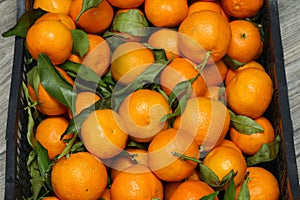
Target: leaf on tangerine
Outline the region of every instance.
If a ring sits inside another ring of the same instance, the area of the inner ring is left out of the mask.
[[[76,21],[79,21],[79,19],[83,13],[90,9],[100,6],[98,5],[104,0],[83,0],[82,4],[82,8],[80,12],[76,18]]]
[[[34,9],[26,11],[21,17],[18,21],[16,25],[7,31],[3,33],[2,34],[3,37],[18,36],[24,38],[26,37],[28,29],[33,25],[36,20],[47,12],[39,8],[38,9]]]
[[[89,46],[89,40],[87,34],[83,31],[79,29],[75,29],[77,30],[71,30],[73,42],[73,46],[72,53],[77,55],[81,57],[81,58],[88,52]]]
[[[146,28],[149,27],[148,23],[144,15],[141,14],[139,10],[135,9],[130,9],[126,12],[122,12],[117,14],[114,18],[112,24],[112,31],[128,33],[134,36],[147,36],[149,33],[149,29]]]
[[[270,143],[266,143],[262,145],[256,154],[250,157],[246,158],[247,164],[247,166],[251,166],[255,165],[259,163],[271,161],[275,159],[277,157],[279,150],[281,138],[280,135],[277,135],[274,141]]]
[[[199,199],[202,200],[216,200],[214,199],[218,196],[219,192],[220,191],[216,191],[208,195],[206,195]]]
[[[223,59],[223,60],[228,66],[234,70],[236,70],[240,67],[246,64],[247,63],[240,62],[231,58],[227,55],[225,55]]]
[[[235,115],[232,111],[228,109],[230,114],[230,120],[232,125],[237,131],[241,133],[246,134],[260,133],[264,131],[263,127],[254,120],[246,116],[240,115]]]
[[[56,99],[63,104],[73,112],[73,100],[75,99],[76,95],[76,94],[73,90],[73,86],[64,79],[56,69],[49,58],[46,54],[41,54],[41,52],[38,56],[37,65],[39,75],[41,83],[46,91],[54,98]]]
[[[235,187],[234,178],[233,176],[230,180],[230,181],[227,188],[226,188],[224,196],[224,200],[231,200],[235,198],[236,189]]]

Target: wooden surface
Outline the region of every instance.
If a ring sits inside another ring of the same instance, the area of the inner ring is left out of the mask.
[[[284,60],[287,80],[289,97],[290,109],[291,116],[294,129],[294,138],[296,151],[298,171],[300,172],[300,7],[299,0],[278,0],[281,32],[284,55]],[[12,67],[14,38],[4,38],[0,36],[0,92],[0,172],[0,199],[4,199],[5,167],[5,146],[6,142],[5,140],[6,126],[7,112],[9,97]],[[0,27],[1,33],[11,27],[16,23],[16,0],[0,0]]]

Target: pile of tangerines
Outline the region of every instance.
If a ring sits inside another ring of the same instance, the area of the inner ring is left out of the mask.
[[[101,0],[96,1],[70,0],[35,0],[33,6],[34,10],[28,11],[27,16],[31,16],[31,22],[24,35],[29,57],[27,62],[34,66],[27,74],[27,82],[23,88],[27,95],[29,116],[33,119],[34,125],[29,126],[29,141],[33,148],[28,164],[31,177],[33,198],[71,200],[108,199],[117,200],[136,199],[140,200],[169,199],[173,200],[212,199],[262,199],[275,200],[279,198],[279,189],[277,180],[271,172],[250,162],[269,145],[277,141],[272,124],[264,115],[272,99],[274,90],[272,80],[258,60],[262,53],[264,44],[259,25],[255,21],[264,4],[264,0],[199,0],[195,1],[179,0]]]

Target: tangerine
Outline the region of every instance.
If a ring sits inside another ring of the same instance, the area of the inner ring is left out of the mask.
[[[121,171],[115,178],[112,184],[111,189],[111,198],[115,200],[130,200],[153,199],[163,199],[163,186],[161,181],[150,171],[148,167],[141,165],[137,164],[130,167],[125,170],[127,171]]]
[[[195,1],[197,2],[193,2],[189,7],[188,14],[189,15],[193,13],[203,10],[209,10],[214,11],[218,13],[223,16],[225,20],[229,21],[229,17],[227,15],[223,10],[219,3],[215,1]]]
[[[127,85],[132,82],[148,67],[155,62],[153,54],[150,50],[140,43],[136,42],[125,42],[115,49],[112,55],[112,61],[110,69],[113,78],[117,81],[123,84]]]
[[[223,84],[223,82],[225,79],[228,69],[227,65],[225,63],[223,60],[221,60],[216,63],[214,63],[210,65],[206,65],[203,69],[201,74],[205,82],[208,86],[215,86],[219,85],[219,86]]]
[[[177,188],[174,192],[170,200],[184,200],[201,199],[201,198],[214,192],[214,191],[209,185],[202,181],[198,180],[198,181],[193,180],[189,180],[184,182],[180,185]],[[217,196],[214,200],[218,200]]]
[[[247,171],[249,174],[249,180],[247,183],[248,188],[250,196],[250,200],[260,200],[265,199],[266,196],[269,200],[278,200],[279,198],[280,192],[278,182],[274,175],[269,171],[261,167],[249,167],[248,166]],[[241,188],[241,185],[236,188],[236,199],[239,192]]]
[[[127,168],[135,164],[138,164],[147,166],[148,160],[148,155],[146,150],[138,149],[125,149],[124,154],[121,153],[121,154],[113,158],[111,165],[111,177],[113,181],[117,175],[120,171],[125,171],[126,169]]]
[[[118,113],[123,120],[130,136],[134,140],[140,142],[150,142],[153,138],[158,132],[167,128],[168,124],[167,122],[161,122],[161,120],[166,114],[170,113],[170,108],[168,102],[163,95],[158,92],[152,90],[146,89],[141,89],[136,91],[135,91],[127,96],[120,105]]]
[[[147,19],[155,26],[158,27],[175,27],[179,25],[186,17],[188,14],[188,4],[187,0],[166,0],[162,1],[158,0],[145,0],[144,8]]]
[[[123,121],[117,113],[110,109],[99,109],[101,110],[96,110],[92,112],[82,125],[81,129],[81,133],[80,135],[86,149],[93,154],[102,159],[112,158],[121,152],[125,148],[128,136]]]
[[[120,8],[126,9],[130,8],[134,8],[138,7],[143,4],[145,0],[108,0],[110,4],[111,3],[114,6]]]
[[[271,79],[269,75],[264,71],[260,69],[252,68],[248,68],[238,72],[229,83],[226,88],[226,94],[227,102],[230,108],[237,114],[244,115],[254,119],[259,117],[265,112],[269,105],[271,101],[273,93],[273,84]]]
[[[169,59],[179,57],[180,54],[178,45],[179,33],[176,31],[169,29],[160,29],[152,33],[148,39],[148,44],[155,48],[161,48],[165,50],[167,59]]]
[[[54,20],[59,21],[65,25],[71,30],[72,30],[76,29],[76,25],[72,18],[66,14],[60,13],[47,13],[43,15],[36,20],[35,23],[40,23],[38,22],[49,20]]]
[[[60,154],[64,149],[66,146],[66,142],[64,142],[64,139],[69,139],[73,137],[73,135],[71,134],[67,134],[61,141],[61,137],[67,128],[69,124],[68,120],[62,117],[48,117],[43,120],[38,124],[35,135],[35,139],[40,142],[43,147],[47,149],[49,158],[50,160],[54,159],[55,156]]]
[[[236,173],[237,173],[234,178],[234,182],[236,186],[241,182],[246,174],[246,171],[247,167],[245,159],[241,153],[237,150],[234,148],[227,146],[222,145],[224,146],[220,146],[216,147],[209,152],[206,156],[203,161],[203,165],[207,166],[207,167],[215,173],[219,178],[219,180],[221,180],[232,170]]]
[[[47,55],[53,63],[55,65],[61,64],[65,62],[70,56],[72,51],[73,45],[73,41],[71,32],[69,28],[59,21],[53,20],[46,20],[35,24],[30,27],[27,33],[26,38],[26,46],[30,54],[33,58],[37,60],[39,53],[43,53]]]
[[[273,127],[269,120],[264,117],[260,117],[255,119],[255,123],[256,121],[264,130],[265,131],[261,132],[249,134],[242,133],[236,130],[235,128],[231,127],[230,132],[230,137],[233,142],[240,148],[242,152],[248,155],[253,155],[258,152],[258,151],[263,144],[266,144],[274,141],[275,137],[275,135]]]
[[[229,46],[227,54],[229,57],[239,62],[245,63],[250,61],[257,57],[259,54],[261,50],[261,39],[260,34],[258,28],[251,23],[251,22],[244,20],[234,20],[229,23],[231,28],[232,37]]]
[[[227,86],[231,80],[237,73],[238,72],[245,69],[250,68],[255,68],[260,69],[264,71],[265,71],[264,67],[259,63],[255,61],[251,60],[253,61],[248,62],[242,66],[235,70],[231,68],[229,68],[225,78],[225,85]]]
[[[174,58],[171,63],[166,66],[162,71],[160,77],[160,83],[161,87],[165,93],[169,96],[177,84],[178,84],[183,81],[187,81],[196,77],[200,72],[188,61],[184,58]],[[191,96],[202,96],[204,93],[207,87],[204,80],[203,80],[202,76],[199,76],[193,81],[192,86]]]
[[[53,190],[56,195],[59,199],[70,200],[76,200],[81,199],[90,200],[99,199],[104,192],[108,181],[108,177],[107,172],[105,167],[101,161],[91,154],[87,152],[79,152],[68,155],[70,157],[63,157],[56,162],[52,168],[51,175],[51,182]]]
[[[101,99],[97,94],[92,92],[85,91],[83,92],[79,92],[76,97],[75,108],[76,115],[77,114],[81,113],[80,112],[86,108],[87,108],[96,102]]]
[[[203,10],[191,14],[187,17],[184,20],[180,25],[178,31],[184,35],[179,38],[179,48],[182,54],[186,57],[197,63],[202,63],[205,59],[207,55],[207,50],[210,54],[209,63],[217,62],[227,53],[229,46],[231,38],[231,30],[228,22],[219,14],[213,11],[207,10]]]
[[[87,34],[89,42],[89,46],[88,51],[85,55],[81,60],[81,63],[89,67],[90,68],[101,77],[104,76],[107,72],[109,68],[111,56],[110,47],[103,37],[93,34]]]
[[[261,8],[263,6],[264,2],[263,0],[254,0],[256,1],[250,0],[238,0],[240,1],[232,0],[220,0],[221,5],[224,11],[230,16],[241,18],[253,17]]]
[[[182,114],[177,117],[176,118],[173,124],[173,127],[178,129],[183,130],[194,136],[197,143],[203,151],[209,151],[214,147],[220,145],[224,139],[226,134],[229,129],[230,121],[230,116],[228,111],[225,105],[219,101],[205,97],[195,97],[187,100],[186,106]]]
[[[73,0],[70,7],[69,14],[75,22],[77,26],[84,30],[85,32],[94,34],[98,34],[104,32],[110,25],[113,19],[114,13],[112,6],[105,0],[101,1],[98,6],[85,11],[80,17],[78,21],[77,18],[82,8],[83,2],[83,0]]]
[[[175,155],[175,153],[195,158],[195,159],[199,159],[200,155],[197,143],[192,136],[185,132],[173,128],[169,128],[158,133],[150,143],[148,149],[148,165],[152,172],[158,177],[162,180],[167,181],[179,181],[189,176],[192,172],[197,167],[197,163],[193,161],[181,159],[181,158]]]
[[[49,94],[45,89],[41,83],[40,82],[37,89],[37,93],[34,89],[30,84],[27,84],[28,91],[30,96],[32,100],[37,102],[36,109],[45,115],[54,116],[63,114],[67,112],[67,107],[60,102]],[[74,82],[68,75],[65,71],[58,67],[56,67],[57,70],[62,76],[66,81],[72,85],[74,84]]]
[[[40,8],[44,10],[45,11],[52,13],[59,13],[68,14],[71,4],[72,0],[35,0],[33,4],[33,8],[35,9]]]

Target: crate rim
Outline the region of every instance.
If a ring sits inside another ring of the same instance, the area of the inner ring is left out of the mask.
[[[269,0],[269,9],[271,17],[270,18],[272,38],[274,48],[274,58],[276,67],[278,88],[278,93],[280,102],[280,110],[282,122],[282,127],[284,134],[284,145],[287,152],[295,152],[291,155],[286,155],[287,165],[287,171],[290,185],[292,188],[291,192],[292,192],[294,199],[300,199],[300,190],[298,174],[296,159],[294,142],[293,138],[294,132],[290,112],[290,108],[288,96],[286,75],[284,62],[284,58],[282,45],[281,32],[280,28],[279,19],[278,0]],[[293,137],[288,137],[289,133]]]
[[[12,75],[11,79],[9,100],[7,120],[6,129],[6,156],[5,179],[5,192],[4,190],[5,199],[16,199],[16,193],[15,189],[16,183],[16,149],[18,126],[18,117],[19,111],[18,107],[20,98],[20,87],[22,82],[20,78],[22,73],[23,60],[17,59],[24,56],[24,39],[19,37],[15,37],[14,52],[14,56],[12,70]],[[17,12],[16,21],[19,20],[22,15],[26,9],[26,4],[24,0],[17,0]]]
[[[274,55],[275,65],[281,67],[276,67],[279,98],[280,102],[280,111],[282,118],[282,126],[284,134],[284,147],[287,152],[293,152],[294,154],[290,155],[286,155],[288,179],[291,186],[291,191],[294,199],[300,199],[300,190],[294,143],[293,137],[288,137],[288,134],[294,136],[294,132],[291,119],[287,87],[286,75],[284,65],[284,60],[281,37],[280,26],[279,21],[278,0],[266,0],[270,9],[270,15],[275,16],[270,18],[272,38],[274,49]],[[16,192],[15,190],[17,173],[16,168],[16,148],[17,140],[19,107],[21,80],[22,69],[24,62],[23,60],[17,59],[24,56],[24,39],[19,37],[15,37],[14,52],[10,92],[9,98],[8,113],[6,129],[6,156],[5,179],[5,199],[16,199]],[[17,21],[26,10],[26,0],[17,0]]]

